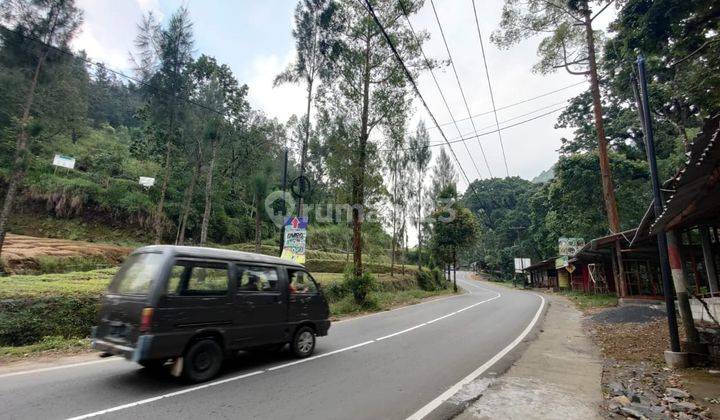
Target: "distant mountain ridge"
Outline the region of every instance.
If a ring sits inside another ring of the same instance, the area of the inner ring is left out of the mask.
[[[552,180],[554,178],[555,174],[555,166],[554,163],[551,167],[544,171],[543,171],[538,175],[531,180],[532,183],[538,184],[548,182]]]

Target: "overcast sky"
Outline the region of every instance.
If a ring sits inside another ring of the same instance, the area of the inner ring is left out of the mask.
[[[85,50],[92,59],[105,62],[114,69],[131,71],[129,56],[142,14],[151,11],[165,20],[181,5],[187,6],[195,26],[196,52],[213,56],[230,66],[239,80],[249,86],[249,98],[252,106],[284,122],[293,114],[302,115],[305,108],[303,87],[289,85],[273,89],[272,80],[294,58],[294,41],[291,34],[295,0],[78,0],[86,13],[81,33],[72,48]],[[499,125],[510,125],[562,107],[567,100],[588,88],[583,77],[570,75],[563,71],[548,75],[533,74],[532,69],[537,60],[536,51],[540,38],[529,39],[507,50],[501,50],[489,42],[490,35],[498,26],[503,0],[476,0],[496,106],[500,108],[558,89],[567,88],[556,93],[498,111]],[[471,0],[434,0],[472,115],[486,113],[474,119],[478,133],[495,130],[495,123],[485,74]],[[559,111],[502,131],[503,141],[510,175],[531,179],[548,168],[557,160],[561,137],[571,135],[570,131],[553,129]],[[463,136],[469,136],[474,131],[450,66],[435,72],[453,115]],[[438,59],[448,58],[429,0],[422,11],[411,19],[415,29],[430,31],[431,37],[424,47],[427,56]],[[477,139],[456,143],[452,146],[470,180],[489,177]],[[451,119],[429,74],[419,78],[419,88],[440,123],[449,123]],[[493,176],[505,176],[505,168],[497,133],[479,137]],[[417,100],[411,128],[422,118],[430,128],[433,124]],[[596,21],[596,27],[604,28],[614,15],[611,7]],[[452,123],[442,127],[450,141],[458,137],[458,131]],[[431,128],[431,143],[443,142],[437,129]],[[465,191],[468,183],[460,176],[459,191]],[[433,148],[433,157],[440,151]],[[473,158],[479,171],[474,170]]]
[[[248,84],[252,106],[284,121],[293,114],[301,115],[304,110],[303,88],[299,86],[272,87],[272,80],[294,57],[294,42],[291,35],[293,10],[296,2],[292,0],[241,1],[219,0],[162,1],[158,0],[80,0],[79,5],[85,10],[85,20],[81,33],[72,47],[85,50],[91,58],[105,62],[115,69],[130,70],[129,56],[137,25],[143,14],[152,11],[165,20],[183,3],[187,6],[195,26],[196,51],[215,56],[221,62],[230,65],[240,81]],[[497,28],[503,0],[477,0],[480,28],[484,36],[489,70],[498,108],[557,89],[581,82],[584,78],[561,72],[545,76],[532,73],[531,69],[536,60],[536,50],[539,39],[528,40],[508,50],[500,50],[488,41],[490,33]],[[471,0],[435,0],[441,22],[472,114],[484,113],[492,109],[474,20]],[[553,129],[558,112],[502,131],[509,173],[530,179],[549,167],[556,159],[561,137],[570,135],[569,131]],[[498,116],[501,123],[512,124],[561,107],[566,100],[585,89],[587,85],[581,84],[557,93],[499,111]],[[430,31],[431,37],[425,47],[426,54],[437,59],[447,59],[447,54],[428,0],[422,11],[411,19],[415,28]],[[488,176],[477,139],[466,141],[469,154],[461,142],[452,145],[470,180]],[[455,119],[466,119],[468,115],[451,69],[447,67],[435,72]],[[451,122],[450,117],[430,76],[426,74],[419,79],[419,87],[440,123]],[[505,176],[505,170],[497,133],[480,137],[493,176]],[[494,116],[489,113],[474,119],[479,133],[494,129]],[[422,117],[431,126],[428,116],[418,102],[412,126]],[[466,136],[474,132],[469,120],[458,123],[461,132]],[[451,140],[459,135],[453,123],[442,127]],[[443,142],[438,130],[431,128],[432,142]],[[611,16],[611,9],[599,24],[605,25]],[[480,170],[479,175],[471,161],[471,155]],[[460,191],[467,187],[461,178]]]

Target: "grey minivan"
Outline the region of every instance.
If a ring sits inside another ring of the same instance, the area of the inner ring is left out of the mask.
[[[301,358],[310,356],[314,350],[316,336],[326,336],[330,325],[328,304],[316,282],[303,266],[280,258],[251,253],[211,248],[157,245],[139,248],[129,256],[111,282],[101,308],[99,322],[92,332],[92,347],[106,354],[121,355],[146,367],[155,368],[173,361],[173,371],[192,382],[205,381],[217,375],[224,359],[239,350],[254,349],[280,349],[289,343],[292,354]]]

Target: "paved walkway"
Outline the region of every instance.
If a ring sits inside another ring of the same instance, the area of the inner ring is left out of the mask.
[[[479,419],[563,419],[574,418],[593,419],[600,418],[597,408],[602,399],[601,382],[602,365],[596,348],[585,335],[581,322],[582,315],[567,299],[557,296],[545,295],[550,305],[541,330],[536,340],[531,343],[518,361],[503,375],[495,379],[480,379],[465,391],[475,390],[482,395],[457,418],[462,420]]]

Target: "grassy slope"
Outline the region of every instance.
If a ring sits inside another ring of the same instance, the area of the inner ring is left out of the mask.
[[[617,296],[610,294],[594,294],[572,291],[563,291],[561,294],[568,297],[581,311],[586,311],[590,309],[617,306],[618,302]]]
[[[76,307],[62,308],[79,317],[72,322],[83,324],[72,329],[56,328],[61,334],[51,333],[44,335],[36,341],[22,346],[0,346],[0,359],[19,357],[40,353],[50,353],[76,351],[87,347],[87,340],[82,337],[81,331],[85,331],[94,321],[92,306],[102,296],[117,268],[107,268],[93,271],[37,275],[17,275],[0,278],[0,302],[25,302],[27,312],[19,313],[11,313],[12,303],[5,314],[0,314],[0,328],[5,320],[11,324],[23,323],[39,324],[60,322],[49,317],[57,307],[66,301],[76,302],[84,308],[89,310],[87,314],[80,314]],[[372,293],[376,305],[370,310],[357,305],[350,295],[335,299],[330,299],[331,314],[334,318],[390,309],[394,307],[416,303],[425,298],[451,293],[451,289],[432,291],[421,290],[414,279],[414,274],[410,272],[404,276],[397,274],[393,277],[388,274],[376,275],[380,290]],[[342,283],[343,273],[314,273],[313,275],[324,288]]]

